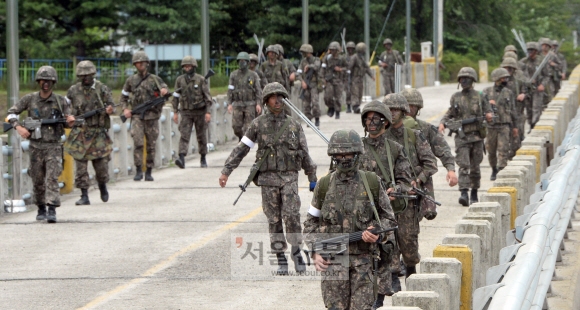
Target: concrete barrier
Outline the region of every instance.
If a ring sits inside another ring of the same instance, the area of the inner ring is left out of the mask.
[[[454,258],[461,262],[461,290],[459,298],[460,308],[462,310],[468,310],[471,308],[472,298],[472,280],[473,276],[472,269],[473,261],[472,250],[466,245],[459,244],[451,245],[437,245],[433,251],[433,257],[438,258]]]
[[[523,194],[522,183],[520,180],[513,178],[506,178],[504,179],[497,179],[494,182],[493,187],[510,187],[516,189],[516,205],[515,214],[511,215],[516,217],[523,213],[523,209],[525,205],[523,203],[524,199]]]
[[[448,234],[443,238],[442,243],[444,245],[459,245],[459,244],[468,246],[472,253],[472,259],[471,272],[472,276],[471,281],[471,292],[473,292],[476,288],[480,287],[482,282],[485,278],[480,274],[482,274],[481,265],[481,258],[483,249],[481,239],[478,235],[472,234]]]
[[[409,306],[418,307],[423,310],[439,310],[439,296],[436,292],[430,291],[401,291],[396,293],[392,296],[392,300],[393,306]]]
[[[422,274],[446,274],[450,280],[450,291],[451,297],[449,310],[459,310],[460,306],[460,300],[458,297],[461,293],[461,288],[462,266],[461,262],[454,258],[423,258],[420,263],[420,270]]]
[[[480,199],[480,203],[495,202],[499,204],[501,212],[501,236],[502,244],[506,244],[505,243],[504,237],[511,228],[512,201],[512,197],[509,193],[503,192],[491,192],[487,191],[489,192],[481,195]],[[513,207],[515,211],[515,202],[516,198],[514,192],[513,197]],[[515,221],[515,216],[513,220]],[[512,190],[515,191],[515,189]]]
[[[533,191],[532,189],[535,183],[528,178],[527,173],[523,167],[519,167],[510,165],[504,169],[497,174],[497,180],[510,179],[516,179],[520,181],[521,185],[520,189],[521,195],[522,200],[520,204],[524,206],[528,204],[529,196]]]
[[[505,220],[502,215],[502,207],[499,203],[495,202],[481,202],[472,204],[468,209],[468,212],[471,213],[478,214],[483,212],[490,213],[494,215],[494,221],[493,244],[497,250],[494,255],[493,265],[499,264],[499,250],[505,246],[504,238],[505,234],[502,226],[505,224]],[[471,218],[477,218],[478,216],[474,217],[468,217]],[[509,222],[506,223],[509,225]]]
[[[512,161],[507,164],[509,165],[514,162],[526,161],[531,163],[532,165],[535,169],[535,183],[539,182],[539,178],[542,172],[541,171],[541,166],[536,156],[532,155],[527,155],[521,154],[523,155],[517,155],[513,157]]]
[[[490,265],[494,265],[498,263],[499,251],[501,249],[500,244],[494,242],[499,238],[499,234],[501,222],[501,217],[496,217],[494,213],[490,212],[469,212],[462,218],[465,220],[484,220],[489,222],[491,226],[491,236],[490,243],[491,247],[486,250],[490,253],[489,261]]]
[[[451,307],[452,292],[451,288],[450,277],[446,274],[414,274],[406,279],[406,291],[432,291],[438,294],[438,305],[436,309],[450,309]]]
[[[492,248],[492,225],[489,221],[485,220],[461,220],[457,222],[455,230],[456,234],[473,234],[478,235],[481,239],[482,249],[488,249],[481,252],[481,270],[485,270],[492,266],[492,257],[492,251],[488,250]]]

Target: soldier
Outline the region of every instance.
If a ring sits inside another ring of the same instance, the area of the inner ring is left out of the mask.
[[[517,55],[518,52],[516,47],[513,45],[506,45],[504,49],[504,53],[511,52],[515,53]]]
[[[559,44],[560,44],[557,40],[553,40],[552,43],[553,52],[557,55],[558,61],[559,59],[561,73],[559,77],[555,77],[557,81],[555,85],[555,92],[556,94],[560,91],[562,81],[566,79],[567,67],[567,62],[565,56],[560,52],[559,51]]]
[[[374,289],[370,277],[373,267],[373,262],[384,248],[389,252],[393,237],[391,233],[376,235],[366,230],[378,227],[383,229],[397,226],[387,193],[380,179],[373,172],[365,172],[357,169],[359,159],[363,151],[363,144],[358,134],[353,130],[339,130],[332,135],[327,152],[335,164],[337,169],[320,180],[315,189],[311,204],[303,230],[306,240],[315,242],[316,234],[351,233],[364,230],[361,241],[348,243],[348,260],[344,259],[341,263],[331,263],[315,252],[312,256],[316,270],[323,272],[321,288],[325,306],[329,309],[371,309],[374,298],[373,293]]]
[[[279,44],[275,44],[276,49],[277,47],[278,53],[278,59],[283,62],[289,75],[288,79],[289,83],[286,86],[287,91],[290,93],[291,89],[296,78],[296,69],[293,63],[289,59],[285,59],[284,56],[284,51],[283,47]]]
[[[495,115],[497,120],[487,126],[487,136],[485,140],[485,145],[488,154],[488,158],[492,172],[490,180],[495,181],[497,173],[507,166],[507,161],[510,154],[510,140],[512,136],[519,138],[517,123],[518,117],[516,113],[515,102],[515,96],[508,86],[508,80],[511,76],[507,70],[503,68],[498,68],[492,71],[491,77],[494,83],[493,86],[485,88],[482,93],[485,101],[489,102],[491,108]]]
[[[380,54],[378,62],[380,67],[381,67],[380,71],[383,78],[383,86],[385,90],[385,95],[387,95],[394,92],[394,74],[395,64],[401,65],[404,63],[398,50],[392,50],[392,43],[391,39],[387,38],[382,42],[386,50]]]
[[[346,72],[347,72],[344,76],[345,80],[344,82],[345,86],[346,100],[347,110],[346,108],[346,113],[352,113],[352,108],[351,110],[352,102],[351,96],[352,94],[352,82],[351,73],[348,69]],[[346,54],[347,67],[350,62],[352,57],[355,53],[355,50],[356,46],[354,42],[350,41],[346,44],[347,56]]]
[[[313,190],[317,180],[316,173],[316,166],[310,157],[304,132],[299,122],[284,113],[284,105],[283,98],[289,98],[287,93],[282,84],[276,82],[265,85],[263,96],[263,104],[267,105],[269,112],[260,116],[253,121],[243,137],[226,161],[219,180],[220,187],[225,187],[229,176],[247,154],[252,147],[258,145],[256,164],[260,170],[255,184],[261,187],[263,209],[269,223],[270,245],[272,252],[276,254],[279,266],[277,275],[288,275],[288,263],[284,253],[287,248],[286,240],[292,245],[291,258],[294,262],[296,271],[301,272],[305,271],[305,265],[301,255],[299,246],[302,242],[300,219],[300,199],[298,193],[298,171],[304,169],[310,183],[310,190]],[[286,227],[286,238],[283,232],[283,221]]]
[[[250,59],[249,65],[249,69],[257,73],[260,80],[260,84],[263,91],[263,89],[268,82],[261,70],[257,70],[257,66],[259,62],[258,56],[252,53],[248,55]]]
[[[262,109],[261,102],[262,91],[260,85],[260,79],[257,73],[248,69],[248,65],[250,58],[247,52],[240,52],[237,56],[239,66],[238,70],[233,71],[230,75],[228,90],[228,112],[233,113],[232,120],[232,127],[235,135],[241,140],[245,132],[254,118],[261,113]]]
[[[409,106],[404,96],[398,93],[393,93],[384,97],[383,102],[390,110],[393,124],[387,132],[387,138],[403,145],[411,166],[410,170],[412,178],[411,186],[421,188],[426,184],[430,177],[438,171],[436,159],[432,152],[428,142],[422,133],[418,130],[409,129],[404,127],[403,121],[406,113],[409,113]],[[416,266],[420,261],[420,255],[418,249],[419,220],[421,215],[417,201],[409,200],[407,208],[396,215],[397,221],[399,225],[398,237],[397,241],[398,247],[395,247],[394,261],[391,267],[391,271],[398,274],[400,270],[400,261],[399,257],[402,253],[404,263],[406,266],[405,275],[408,277],[416,272]],[[397,276],[393,277],[393,290],[396,292],[400,290]],[[411,190],[409,193],[414,194]]]
[[[8,111],[7,119],[20,136],[25,139],[30,138],[30,165],[28,173],[32,180],[35,204],[38,206],[37,221],[46,220],[50,223],[56,223],[56,208],[60,206],[60,201],[58,179],[62,171],[63,152],[61,138],[64,133],[63,124],[43,125],[40,128],[41,137],[34,136],[24,127],[19,123],[18,114],[26,110],[29,116],[36,120],[65,117],[68,127],[74,125],[75,119],[71,114],[70,103],[67,98],[53,93],[53,89],[58,79],[56,70],[50,66],[42,66],[38,71],[35,78],[40,87],[40,91],[26,95],[22,98],[12,107]],[[48,215],[46,209],[48,205]]]
[[[288,78],[288,72],[285,65],[282,61],[278,60],[278,49],[273,45],[271,45],[266,48],[267,61],[260,66],[259,71],[263,71],[262,72],[265,78],[269,83],[276,82],[280,83],[286,87],[289,83]],[[265,85],[263,83],[263,88]]]
[[[546,96],[546,88],[549,83],[549,71],[548,66],[544,66],[534,81],[531,81],[531,87],[533,87],[528,94],[529,98],[526,102],[526,115],[531,128],[532,129],[540,118],[543,108],[544,96]],[[520,60],[520,67],[522,70],[526,79],[530,79],[538,68],[542,60],[542,56],[538,57],[539,48],[536,42],[529,42],[526,44],[527,48],[528,56]]]
[[[387,139],[386,131],[391,127],[392,121],[391,113],[385,105],[380,101],[376,100],[364,106],[361,116],[362,122],[365,132],[369,133],[368,137],[363,138],[363,143],[365,151],[360,157],[360,167],[362,170],[371,171],[377,174],[381,179],[387,189],[387,194],[396,193],[406,193],[411,189],[410,185],[413,180],[410,174],[410,164],[404,152],[404,147],[400,144],[392,140]],[[378,281],[378,295],[374,305],[375,309],[381,307],[386,295],[392,295],[392,287],[400,291],[400,282],[397,274],[391,275],[391,265],[392,259],[387,256],[385,252],[381,252],[381,256]],[[407,205],[405,200],[400,198],[389,197],[391,205],[395,214],[402,212]]]
[[[123,88],[120,101],[123,105],[123,112],[126,118],[131,120],[131,135],[134,141],[134,150],[133,155],[136,168],[135,181],[140,181],[143,177],[142,169],[143,157],[144,138],[146,138],[146,150],[147,152],[145,181],[154,181],[151,173],[154,163],[157,139],[159,135],[159,120],[162,109],[162,104],[148,110],[145,114],[143,119],[138,115],[132,115],[131,109],[141,104],[167,94],[168,90],[167,86],[161,78],[153,74],[148,73],[149,59],[145,52],[139,51],[132,56],[132,63],[137,68],[137,73],[127,79]]]
[[[324,80],[323,82],[325,86],[324,97],[325,102],[328,108],[327,116],[331,117],[334,115],[336,120],[340,118],[342,93],[344,89],[343,82],[343,72],[346,72],[347,64],[345,57],[339,54],[340,46],[339,42],[331,42],[328,49],[329,53],[324,58],[321,65],[321,75]]]
[[[86,60],[78,63],[76,69],[76,74],[80,81],[69,88],[66,97],[71,103],[71,114],[78,115],[100,109],[98,113],[93,116],[84,119],[84,126],[75,126],[71,131],[64,145],[64,150],[75,159],[76,169],[75,183],[76,187],[81,189],[81,199],[77,201],[75,205],[90,205],[88,194],[89,182],[88,161],[92,161],[102,201],[107,202],[109,197],[106,185],[109,180],[108,163],[112,149],[112,141],[107,133],[110,126],[110,114],[114,113],[114,104],[110,88],[94,78],[97,69],[91,61]]]
[[[361,42],[356,45],[356,54],[350,56],[350,61],[348,64],[348,69],[346,73],[351,75],[351,97],[352,107],[355,114],[360,114],[360,106],[362,98],[363,92],[363,80],[365,73],[375,81],[375,78],[368,64],[365,60],[366,45]]]
[[[549,56],[548,55],[552,48],[552,41],[547,38],[541,38],[539,43],[541,46],[541,53],[543,57],[551,57],[550,58],[547,65],[549,77],[548,82],[548,86],[546,90],[546,94],[544,97],[544,108],[549,103],[556,93],[557,84],[559,85],[561,81],[561,74],[562,66],[558,57],[558,56],[553,53]]]
[[[488,122],[492,122],[492,112],[488,102],[484,100],[482,95],[473,88],[473,83],[477,81],[477,73],[472,67],[464,67],[459,72],[457,79],[463,89],[451,96],[450,107],[441,121],[439,127],[439,132],[443,133],[447,123],[451,121],[460,121],[470,119],[474,119],[473,123],[462,125],[460,131],[464,133],[464,137],[456,133],[455,138],[455,145],[456,161],[459,167],[459,187],[461,194],[459,201],[462,206],[467,206],[471,203],[478,202],[477,192],[480,185],[481,174],[480,171],[480,164],[483,159],[483,140],[485,137],[485,129],[482,117],[484,115]],[[466,194],[471,187],[471,198]]]
[[[302,92],[300,96],[303,101],[303,111],[306,117],[310,119],[314,118],[316,127],[320,127],[320,111],[318,89],[318,77],[321,64],[319,59],[313,56],[313,47],[309,44],[303,44],[300,48],[300,52],[303,56],[297,71],[297,78],[301,83]]]
[[[176,79],[173,103],[174,114],[173,121],[178,125],[179,114],[181,114],[181,122],[179,122],[180,139],[179,146],[179,157],[175,162],[179,168],[185,169],[185,161],[184,157],[187,155],[189,143],[193,126],[195,125],[196,134],[199,150],[200,158],[200,165],[203,169],[207,167],[206,157],[207,151],[207,125],[211,120],[211,111],[212,99],[209,90],[208,83],[202,75],[196,73],[197,66],[197,62],[195,58],[191,56],[186,56],[182,59],[181,66],[185,74],[181,75]]]
[[[502,58],[502,60],[505,60],[507,58],[511,58],[517,61],[518,59],[517,54],[513,52],[509,51],[507,52],[505,52]]]
[[[455,171],[455,159],[448,144],[445,140],[443,135],[439,133],[437,127],[423,120],[417,119],[418,114],[423,107],[423,99],[421,93],[416,89],[412,88],[410,89],[404,89],[401,93],[406,99],[409,105],[409,112],[404,120],[404,127],[416,130],[420,130],[427,140],[431,148],[432,153],[440,160],[447,171],[446,179],[450,187],[457,185],[458,181]],[[431,176],[425,184],[425,185],[430,195],[434,198],[434,185]],[[429,219],[433,218],[425,217]]]
[[[515,106],[516,115],[518,115],[517,123],[516,127],[518,128],[518,137],[510,136],[512,138],[510,142],[511,150],[509,159],[513,158],[520,147],[524,137],[524,133],[525,119],[524,114],[526,97],[528,96],[529,84],[525,79],[521,70],[519,70],[517,61],[513,59],[507,58],[502,61],[501,67],[507,70],[510,75],[507,79],[507,87],[516,95]]]

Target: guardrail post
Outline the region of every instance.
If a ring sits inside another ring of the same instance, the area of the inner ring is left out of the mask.
[[[446,274],[414,274],[406,279],[406,291],[432,291],[438,294],[438,304],[437,309],[451,309],[451,297],[452,299],[451,290],[450,277]]]
[[[446,274],[450,280],[450,302],[448,310],[460,310],[461,279],[462,275],[461,271],[462,267],[461,262],[454,258],[423,258],[420,263],[420,268],[421,274]]]
[[[469,310],[471,306],[472,296],[472,279],[473,275],[472,270],[473,261],[472,250],[466,245],[459,244],[451,245],[437,245],[433,251],[433,257],[440,258],[454,258],[461,262],[461,282],[460,305],[460,310]]]
[[[471,250],[472,258],[471,271],[470,269],[471,278],[470,276],[471,281],[470,285],[471,293],[477,288],[481,286],[482,281],[484,280],[484,276],[485,272],[481,269],[482,263],[482,251],[486,251],[482,244],[481,239],[478,235],[472,234],[448,234],[443,238],[442,243],[444,245],[463,245],[467,246]]]
[[[439,310],[438,304],[439,300],[439,296],[436,292],[430,291],[399,291],[392,296],[392,302],[394,306],[413,306],[418,307],[423,310]]]
[[[492,251],[488,251],[492,248],[492,226],[488,221],[484,220],[461,220],[456,223],[455,234],[474,234],[479,236],[481,240],[482,249],[486,249],[485,251],[481,251],[481,265],[479,266],[483,271],[492,266],[491,259]]]

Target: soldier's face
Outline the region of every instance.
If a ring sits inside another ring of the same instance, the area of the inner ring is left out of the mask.
[[[347,53],[348,51],[349,55],[353,55],[355,52],[355,48],[347,48]]]
[[[267,105],[269,109],[272,113],[276,115],[282,112],[284,108],[284,104],[283,99],[285,98],[281,95],[273,95],[269,97],[267,101]]]
[[[471,88],[473,83],[473,78],[463,77],[459,79],[459,83],[460,83],[462,88],[465,89]]]
[[[333,57],[337,57],[338,55],[338,50],[336,49],[331,49],[329,50],[330,52],[333,56]]]
[[[418,106],[410,105],[409,108],[410,112],[409,115],[413,117],[417,116],[419,108]]]
[[[549,51],[550,51],[551,47],[550,45],[544,44],[543,43],[542,47],[541,47],[543,52],[546,53]]]
[[[535,58],[537,54],[537,50],[533,49],[528,49],[527,52],[530,58],[533,59]]]
[[[267,53],[268,59],[273,61],[277,59],[277,54],[273,52],[269,52]]]
[[[391,50],[392,46],[392,44],[386,44],[383,46],[387,49],[385,50]]]
[[[257,62],[255,61],[250,61],[249,66],[250,69],[253,70],[254,70],[257,64]]]
[[[54,85],[54,81],[50,80],[39,80],[38,82],[39,86],[40,84],[41,90],[46,92],[52,90],[52,89]]]
[[[83,85],[88,86],[92,85],[94,80],[94,75],[81,75],[77,76],[79,80]]]
[[[137,62],[139,63],[135,63],[135,66],[138,71],[142,73],[143,72],[147,71],[148,66],[148,62]]]
[[[182,68],[184,72],[188,73],[192,70],[193,66],[191,65],[185,64],[187,65],[183,65]]]
[[[381,115],[372,111],[365,114],[365,126],[368,132],[372,133],[370,134],[375,134],[379,132],[385,127],[385,123],[389,122]]]
[[[239,60],[238,62],[240,70],[241,69],[246,69],[248,66],[248,61],[246,60]]]
[[[515,72],[515,68],[509,67],[504,68],[507,70],[509,74],[513,76],[514,72]]]
[[[403,120],[403,113],[401,110],[393,108],[390,109],[392,116],[393,124],[397,124]]]

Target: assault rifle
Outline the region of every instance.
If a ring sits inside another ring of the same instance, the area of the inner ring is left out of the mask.
[[[483,117],[476,117],[460,120],[454,121],[450,121],[444,124],[444,126],[450,130],[448,136],[451,136],[454,132],[458,134],[460,138],[464,138],[465,134],[463,130],[463,126],[465,125],[472,124],[477,122],[481,122],[485,121],[486,118],[482,116]],[[497,120],[497,116],[493,116],[492,118],[492,122]]]
[[[247,187],[252,181],[256,176],[259,170],[257,163],[254,163],[251,168],[250,171],[250,173],[247,179],[244,183],[245,184],[239,184],[241,191],[237,198],[236,199],[233,204],[235,206],[238,201],[242,195],[246,190]]]
[[[104,106],[106,107],[99,108],[85,113],[74,117],[76,118],[74,119],[86,119],[98,114],[103,111],[107,109],[108,106]],[[111,105],[114,107],[121,105],[120,102],[119,104]]]
[[[412,199],[417,199],[417,196],[415,195],[408,195],[400,193],[394,192],[392,192],[387,195],[395,198]]]
[[[152,108],[165,103],[169,97],[173,95],[172,91],[168,93],[164,95],[143,103],[134,108],[131,112],[132,115],[140,115],[140,119],[144,119],[145,113],[151,109]],[[123,123],[126,122],[127,118],[123,114],[119,117]]]
[[[353,243],[362,240],[362,235],[364,231],[359,231],[354,233],[344,234],[339,236],[317,241],[311,243],[310,250],[304,250],[308,260],[308,265],[310,265],[310,255],[315,253],[320,255],[327,261],[333,261],[337,255],[342,255],[347,251],[349,243]],[[375,235],[377,235],[386,232],[394,231],[398,229],[398,227],[384,229],[376,228],[368,231]]]
[[[18,123],[32,133],[31,134],[31,139],[39,139],[42,137],[41,130],[40,131],[41,126],[47,125],[66,124],[67,120],[66,118],[46,119],[33,119],[32,117],[28,117]],[[4,123],[3,127],[4,133],[14,128],[10,123]],[[84,119],[75,119],[75,126],[84,124]]]
[[[425,191],[414,186],[413,189],[416,193],[424,199],[426,199],[432,202],[438,206],[441,206],[441,203],[436,201],[436,200]]]
[[[314,70],[310,68],[309,69],[307,73],[305,73],[305,78],[304,82],[307,84],[307,88],[311,87],[309,86],[313,76],[314,72]],[[301,88],[299,99],[304,100],[305,98],[305,94],[304,96],[305,90],[306,89]]]

